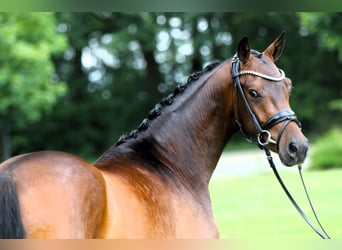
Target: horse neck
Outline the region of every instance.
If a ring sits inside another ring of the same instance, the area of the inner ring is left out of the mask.
[[[225,74],[219,73],[227,71],[222,67],[215,71],[202,82],[198,84],[194,83],[192,91],[190,90],[188,96],[184,96],[185,100],[180,100],[181,105],[170,106],[169,113],[169,119],[164,121],[160,129],[155,131],[153,137],[159,145],[160,150],[163,155],[167,155],[167,158],[172,160],[174,168],[181,172],[185,171],[184,175],[188,174],[196,176],[196,179],[202,178],[206,184],[209,180],[220,156],[229,138],[233,133],[229,129],[233,112],[233,99],[229,96],[233,91],[229,76],[229,71]]]
[[[128,155],[130,159],[135,158],[137,163],[140,160],[145,161],[143,165],[151,168],[158,168],[157,171],[162,173],[169,172],[184,184],[190,185],[192,189],[197,189],[206,187],[225,146],[230,137],[237,131],[234,119],[234,109],[233,86],[230,71],[230,63],[224,63],[217,68],[203,76],[198,80],[190,85],[183,93],[176,97],[173,104],[164,108],[162,113],[158,118],[151,122],[150,127],[135,139],[133,139],[113,148],[109,154],[108,153],[97,161],[94,165],[103,165],[103,160],[108,158],[108,156]]]

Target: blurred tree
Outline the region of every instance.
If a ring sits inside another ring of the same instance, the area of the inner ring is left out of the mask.
[[[342,29],[342,13],[336,12],[338,13],[322,12],[316,13],[309,12],[305,13],[299,13],[300,20],[302,25],[302,29],[305,29],[304,32],[311,33],[315,33],[319,36],[317,41],[321,47],[325,47],[333,51],[337,50],[339,55],[339,60],[342,61],[342,38],[340,34],[340,30]]]
[[[154,38],[157,28],[152,14],[145,13],[137,14],[111,13],[56,13],[59,29],[67,35],[69,43],[69,47],[62,56],[54,58],[58,74],[63,81],[67,82],[69,91],[62,101],[55,107],[54,112],[45,116],[42,121],[44,126],[40,126],[39,135],[29,139],[33,145],[33,150],[48,149],[58,149],[76,153],[86,156],[93,155],[95,150],[98,154],[112,144],[119,135],[124,132],[129,132],[137,122],[145,116],[146,110],[152,106],[162,95],[157,88],[157,83],[162,82],[158,64],[154,59]],[[64,135],[49,141],[43,141],[50,133]],[[30,126],[29,134],[38,132],[34,126]],[[25,150],[24,142],[18,149],[19,152]]]
[[[253,48],[262,50],[284,29],[287,33],[286,47],[282,57],[277,63],[293,81],[295,89],[291,98],[292,104],[304,126],[305,131],[315,132],[326,129],[330,124],[326,120],[333,121],[334,114],[328,111],[324,100],[337,98],[340,90],[338,83],[342,73],[336,69],[340,64],[337,54],[316,42],[320,39],[316,33],[310,33],[297,13],[251,13],[55,13],[58,23],[57,29],[67,36],[69,46],[62,55],[53,57],[59,78],[68,84],[69,92],[54,108],[52,112],[43,116],[39,124],[25,128],[25,133],[36,136],[24,138],[16,148],[18,153],[27,151],[27,145],[24,141],[30,141],[30,150],[51,149],[58,149],[79,154],[86,157],[98,155],[112,144],[123,133],[135,128],[157,101],[173,89],[175,85],[184,83],[191,72],[201,70],[205,64],[217,60],[224,60],[234,54],[238,40],[247,35]],[[52,134],[59,135],[50,140],[44,140]]]
[[[342,13],[325,13],[298,13],[305,32],[317,34],[318,38],[317,40],[318,46],[325,48],[332,52],[337,52],[340,63],[342,63],[342,38],[341,34],[342,24]],[[340,87],[337,92],[339,99],[336,99],[329,102],[329,107],[334,110],[342,110],[342,90]]]
[[[56,32],[55,19],[53,13],[0,13],[0,32],[2,36],[0,40],[0,101],[0,122],[3,156],[6,160],[10,155],[10,131],[19,128],[24,128],[28,122],[36,121],[41,117],[42,113],[50,110],[52,106],[56,103],[57,99],[65,93],[66,89],[65,85],[61,83],[58,78],[54,73],[54,66],[51,60],[52,55],[63,50],[66,44],[64,37]]]

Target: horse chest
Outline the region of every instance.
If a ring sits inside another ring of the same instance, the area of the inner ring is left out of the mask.
[[[175,206],[174,213],[174,221],[176,225],[177,230],[175,238],[219,238],[219,232],[214,220],[209,200],[207,204],[203,203],[199,203],[195,200],[190,198],[182,198],[179,203]]]

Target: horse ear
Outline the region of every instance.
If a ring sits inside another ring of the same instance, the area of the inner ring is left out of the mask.
[[[237,54],[240,61],[244,64],[246,64],[248,61],[250,55],[250,51],[251,49],[249,44],[248,39],[247,37],[243,37],[238,44],[237,50]]]
[[[275,61],[279,58],[282,53],[285,43],[285,31],[283,31],[274,41],[274,42],[270,44],[264,52],[265,55],[269,57],[274,61]]]

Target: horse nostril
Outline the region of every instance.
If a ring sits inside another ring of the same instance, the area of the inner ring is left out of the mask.
[[[288,150],[289,148],[289,154],[293,156],[296,156],[298,152],[298,147],[296,143],[292,142],[289,144]]]
[[[295,159],[297,158],[299,154],[299,150],[300,150],[298,145],[294,142],[290,142],[289,146],[288,147],[288,153],[291,158]]]
[[[297,142],[290,142],[288,146],[288,153],[291,158],[296,159],[302,161],[305,159],[308,149],[308,145],[307,143],[299,144],[295,143]]]

